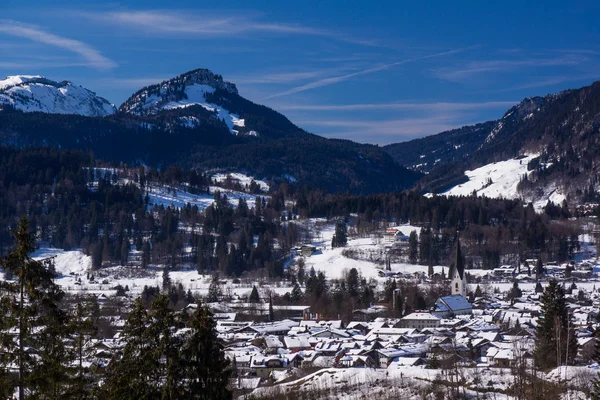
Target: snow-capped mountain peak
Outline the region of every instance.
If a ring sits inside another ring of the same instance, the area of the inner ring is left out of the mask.
[[[225,123],[232,134],[238,134],[238,129],[245,127],[245,121],[236,114],[231,112],[224,107],[209,100],[211,96],[217,91],[231,95],[239,95],[235,84],[223,80],[222,76],[205,69],[197,69],[160,83],[142,88],[120,106],[120,111],[138,115],[152,115],[164,110],[169,110],[199,106],[212,113],[217,118]],[[184,122],[184,126],[190,126],[190,119],[186,118]]]
[[[18,75],[10,76],[0,82],[0,111],[7,106],[26,112],[40,112],[56,114],[75,114],[87,116],[102,117],[112,114],[116,111],[114,105],[95,93],[79,85],[75,85],[68,81],[57,82],[37,75]]]

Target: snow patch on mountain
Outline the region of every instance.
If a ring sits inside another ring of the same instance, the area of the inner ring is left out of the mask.
[[[475,191],[478,196],[484,196],[490,198],[498,198],[513,199],[520,198],[517,188],[518,184],[524,175],[528,174],[527,168],[528,162],[539,156],[536,154],[531,154],[519,159],[511,159],[504,161],[488,164],[477,169],[465,171],[465,175],[470,179],[466,182],[458,185],[441,194],[449,196],[469,196]]]
[[[73,114],[97,117],[102,117],[113,114],[116,110],[113,104],[89,90],[80,86],[67,81],[57,82],[47,79],[41,76],[27,75],[19,75],[17,76],[10,76],[0,82],[0,109],[6,105],[25,112],[41,112],[55,114]]]
[[[526,174],[530,178],[530,173],[527,169],[528,163],[540,154],[529,154],[522,157],[489,164],[473,170],[466,170],[465,175],[470,179],[466,182],[455,186],[440,195],[449,196],[468,196],[475,192],[479,196],[484,196],[489,198],[520,199],[526,203],[532,203],[536,212],[542,212],[549,201],[555,204],[559,205],[566,199],[566,195],[562,192],[560,187],[553,183],[530,193],[520,193],[517,189],[519,183]],[[428,197],[433,194],[427,194]]]
[[[211,177],[216,183],[221,183],[228,179],[238,182],[243,186],[249,186],[253,180],[259,186],[261,190],[267,192],[269,189],[269,185],[265,181],[261,180],[254,179],[253,177],[240,173],[219,173],[215,174]]]
[[[204,84],[193,84],[184,88],[185,96],[177,100],[166,101],[163,95],[168,90],[164,87],[164,93],[162,89],[160,95],[153,95],[146,97],[141,105],[141,109],[147,113],[154,114],[162,110],[169,110],[181,108],[187,108],[191,106],[200,106],[210,112],[214,113],[216,118],[220,119],[225,123],[232,134],[238,134],[239,132],[235,127],[245,127],[245,120],[240,118],[237,114],[230,113],[227,109],[211,103],[206,100],[206,94],[215,92],[215,88]],[[186,127],[194,127],[191,121],[186,121]],[[132,111],[138,115],[142,112]]]

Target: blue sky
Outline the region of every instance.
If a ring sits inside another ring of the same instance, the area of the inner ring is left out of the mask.
[[[0,77],[19,74],[39,74],[55,80],[69,80],[95,91],[118,105],[137,89],[196,68],[208,68],[236,84],[242,96],[280,111],[303,129],[328,137],[345,138],[361,142],[385,144],[434,134],[447,129],[501,117],[510,105],[530,96],[551,93],[592,83],[600,77],[600,29],[597,20],[599,2],[579,2],[573,5],[549,1],[510,2],[294,1],[230,1],[226,2],[158,1],[86,2],[62,0],[45,1],[3,0],[0,22]]]

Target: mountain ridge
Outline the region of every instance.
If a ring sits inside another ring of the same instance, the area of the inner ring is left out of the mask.
[[[299,186],[308,185],[334,192],[350,191],[357,194],[401,190],[411,187],[422,175],[397,165],[387,153],[377,146],[324,138],[304,131],[278,112],[240,96],[235,85],[206,69],[197,69],[137,91],[119,107],[116,113],[102,117],[90,117],[83,115],[66,115],[8,109],[0,113],[0,143],[13,146],[48,146],[79,149],[91,149],[96,156],[110,161],[130,163],[143,163],[150,166],[163,166],[175,164],[188,168],[243,170],[261,178],[265,177],[276,183],[285,182],[292,176]]]
[[[72,114],[98,117],[102,117],[114,114],[116,110],[115,106],[107,100],[94,92],[79,85],[75,85],[69,81],[54,81],[39,75],[14,75],[0,81],[0,108],[12,108],[25,112],[42,112],[54,114]]]

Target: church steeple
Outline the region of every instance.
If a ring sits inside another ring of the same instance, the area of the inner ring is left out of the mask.
[[[448,277],[451,281],[451,291],[452,295],[459,294],[466,297],[466,281],[464,259],[461,250],[459,237],[457,231],[457,238],[455,258],[453,263],[451,264],[449,272]]]

